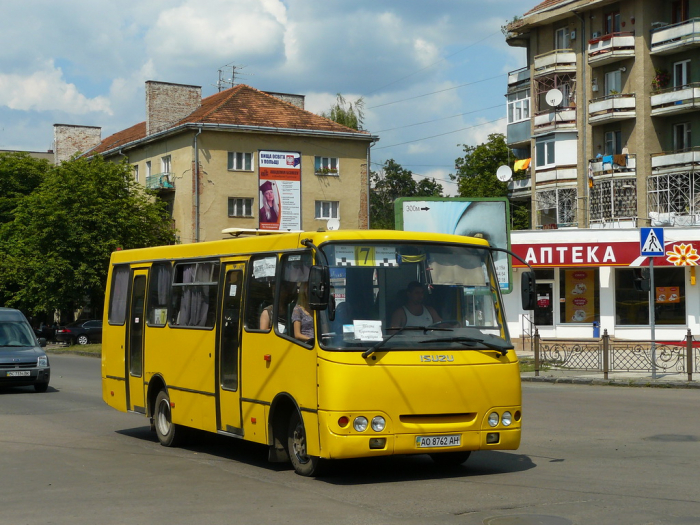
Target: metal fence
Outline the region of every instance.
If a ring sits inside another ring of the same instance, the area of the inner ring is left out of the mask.
[[[671,344],[648,341],[612,341],[606,329],[601,340],[580,342],[574,341],[542,340],[537,329],[535,329],[534,341],[535,375],[539,376],[540,369],[543,365],[560,369],[602,372],[607,380],[609,372],[657,372],[686,373],[688,381],[692,381],[693,371],[700,369],[700,351],[694,347],[694,337],[688,329],[685,339],[677,344]]]

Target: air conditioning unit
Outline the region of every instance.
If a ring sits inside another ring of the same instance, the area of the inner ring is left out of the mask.
[[[599,32],[593,32],[592,37],[594,39],[599,38],[601,35],[601,33]]]

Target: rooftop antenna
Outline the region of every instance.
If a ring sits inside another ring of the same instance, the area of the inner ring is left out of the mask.
[[[237,78],[242,75],[241,70],[247,66],[238,66],[232,63],[223,66],[218,69],[218,82],[214,85],[218,90],[220,92],[225,89],[232,87],[237,84]],[[230,69],[230,77],[226,78],[228,75]]]

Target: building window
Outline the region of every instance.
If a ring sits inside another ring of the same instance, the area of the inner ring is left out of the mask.
[[[691,127],[690,123],[681,123],[673,125],[674,152],[683,152],[688,150],[691,146]]]
[[[228,152],[228,170],[241,171],[253,171],[253,154],[248,152]]]
[[[151,161],[146,161],[146,176],[147,178],[151,176],[152,172],[151,167]]]
[[[577,192],[576,188],[561,188],[561,189],[541,191],[537,192],[536,202],[537,208],[538,224],[544,228],[552,227],[576,225],[576,208]]]
[[[605,74],[605,97],[613,94],[617,94],[621,92],[621,70],[615,70]]]
[[[612,33],[619,33],[621,29],[620,11],[612,11],[604,14],[604,34],[608,35]]]
[[[541,168],[552,167],[555,163],[555,140],[553,136],[542,139],[538,139],[536,143],[536,167]]]
[[[161,173],[163,174],[167,174],[171,173],[171,157],[172,156],[168,155],[161,158]]]
[[[339,173],[339,158],[334,158],[315,156],[315,175],[332,175],[337,176]]]
[[[509,124],[526,120],[530,118],[530,89],[529,89],[515,93],[508,94],[508,122]]]
[[[691,60],[685,60],[680,62],[674,63],[673,68],[673,88],[680,88],[684,87],[688,85],[690,81],[690,70]]]
[[[677,0],[671,3],[672,13],[672,24],[683,22],[688,20],[689,14],[689,0]]]
[[[647,184],[648,208],[650,216],[655,215],[657,220],[667,222],[669,226],[690,225],[696,220],[694,216],[700,212],[700,173],[686,172],[657,175],[649,177]]]
[[[135,181],[138,182],[139,182],[139,167],[138,165],[134,165],[132,166],[133,170],[133,176]]]
[[[615,306],[616,324],[621,326],[630,325],[648,325],[650,321],[649,309],[651,300],[655,309],[655,324],[664,325],[686,325],[685,302],[685,267],[676,268],[654,268],[654,286],[653,295],[650,299],[649,292],[641,290],[640,284],[643,277],[648,277],[648,273],[644,274],[642,269],[635,269],[619,268],[615,270]]]
[[[570,34],[567,27],[556,29],[555,34],[555,49],[559,50],[568,49],[570,46]]]
[[[590,206],[591,220],[597,222],[604,222],[614,219],[630,219],[636,217],[637,205],[636,179],[607,179],[609,180],[596,181],[594,186],[590,188]]]
[[[315,201],[315,219],[339,219],[339,201]]]
[[[605,155],[612,155],[621,154],[622,149],[621,134],[620,130],[605,132]]]
[[[253,198],[243,198],[229,197],[228,202],[228,213],[229,217],[252,217],[253,215],[252,208],[253,210]]]

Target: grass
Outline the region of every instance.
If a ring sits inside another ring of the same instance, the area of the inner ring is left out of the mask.
[[[521,359],[519,360],[520,372],[535,372],[535,363],[534,359]],[[539,371],[547,371],[551,368],[549,364],[545,362],[540,361],[540,366]]]
[[[101,356],[102,344],[89,344],[87,345],[77,345],[67,346],[51,345],[46,348],[47,353],[58,354],[70,354],[85,355],[97,357]]]

